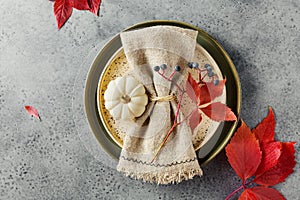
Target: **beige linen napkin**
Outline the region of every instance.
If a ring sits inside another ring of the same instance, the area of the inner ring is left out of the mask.
[[[144,114],[132,123],[120,122],[126,130],[126,135],[124,139],[123,146],[117,169],[126,175],[134,178],[159,184],[177,183],[192,178],[196,175],[202,176],[202,174],[192,142],[192,133],[187,121],[177,126],[165,145],[161,150],[154,162],[151,162],[158,147],[172,126],[177,106],[178,100],[172,101],[150,101]],[[181,71],[176,73],[173,80],[181,86],[185,86],[187,63],[192,60],[195,48],[197,32],[192,30],[169,26],[155,26],[153,27],[145,28],[121,33],[121,38],[125,53],[129,64],[133,69],[128,75],[135,77],[138,81],[144,85],[149,96],[160,97],[175,94],[178,99],[179,92],[177,88],[170,82],[161,77],[158,73],[153,70],[154,66],[163,64],[167,64],[168,68],[164,71],[166,76],[172,73],[175,65],[181,66]],[[183,112],[179,112],[179,118],[181,121],[184,117]]]

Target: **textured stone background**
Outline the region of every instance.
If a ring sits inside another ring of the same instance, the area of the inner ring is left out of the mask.
[[[147,20],[158,19],[171,19],[187,22],[204,29],[219,41],[231,57],[240,76],[243,92],[242,117],[253,128],[267,113],[268,104],[274,107],[277,119],[276,138],[283,141],[296,141],[297,160],[299,163],[300,85],[300,26],[300,0],[279,1],[247,0],[239,1],[235,0],[205,1],[190,0],[186,1],[170,0],[166,1],[156,0],[143,1],[137,0],[104,0],[100,12],[100,18],[89,13],[74,10],[71,18],[61,30],[57,30],[53,13],[52,3],[47,1],[17,1],[1,1],[0,12],[0,173],[0,199],[180,199],[222,199],[241,184],[227,162],[223,151],[214,160],[204,167],[204,177],[194,179],[175,186],[157,186],[129,179],[120,174],[103,162],[97,160],[87,151],[76,133],[72,104],[74,82],[83,61],[91,50],[100,43],[107,40],[128,26]],[[283,183],[276,186],[288,199],[299,199],[300,172],[298,163],[295,168],[296,172]],[[33,105],[38,108],[43,118],[43,122],[30,118],[23,109],[24,104]]]

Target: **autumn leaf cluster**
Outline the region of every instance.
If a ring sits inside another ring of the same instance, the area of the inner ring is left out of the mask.
[[[294,142],[282,142],[274,140],[275,130],[275,123],[276,125],[274,114],[272,108],[269,108],[269,114],[257,127],[252,130],[243,122],[226,148],[226,154],[230,164],[236,173],[242,180],[242,187],[244,190],[239,198],[240,200],[269,199],[286,199],[278,191],[270,187],[282,182],[291,174],[296,163],[294,153],[295,155]],[[258,186],[250,188],[246,188],[251,182]]]

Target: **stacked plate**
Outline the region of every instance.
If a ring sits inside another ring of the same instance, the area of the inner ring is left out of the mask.
[[[108,70],[116,70],[119,68],[122,72],[122,68],[126,62],[120,37],[120,34],[117,34],[101,49],[90,67],[90,68],[85,85],[84,104],[86,116],[93,134],[94,134],[95,138],[105,151],[113,158],[117,160],[121,152],[122,140],[111,127],[109,123],[108,116],[100,105],[102,105],[99,91],[100,91],[108,78]],[[198,28],[188,24],[176,21],[150,21],[135,25],[125,30],[130,30],[153,26],[160,25],[166,25],[192,29],[198,31],[197,42],[198,50],[201,55],[205,57],[203,59],[216,64],[219,68],[222,74],[226,79],[226,91],[225,102],[229,108],[230,107],[237,117],[239,117],[241,104],[241,95],[239,79],[235,68],[231,60],[225,51],[218,42],[205,32]],[[195,145],[200,164],[202,165],[208,162],[216,156],[225,146],[237,127],[238,121],[234,122],[222,122],[213,130],[213,134],[209,134],[200,145]],[[117,63],[116,60],[122,61]]]

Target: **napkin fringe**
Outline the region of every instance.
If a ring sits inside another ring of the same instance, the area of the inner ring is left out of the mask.
[[[199,167],[199,169],[193,169],[185,170],[187,169],[179,170],[178,167],[175,171],[175,169],[169,171],[159,172],[142,173],[138,173],[130,171],[128,171],[124,168],[120,168],[122,169],[118,169],[118,171],[122,172],[128,177],[136,179],[142,180],[145,182],[156,183],[159,185],[164,185],[172,183],[172,184],[176,184],[182,182],[182,181],[191,179],[195,176],[202,176],[202,171]]]

